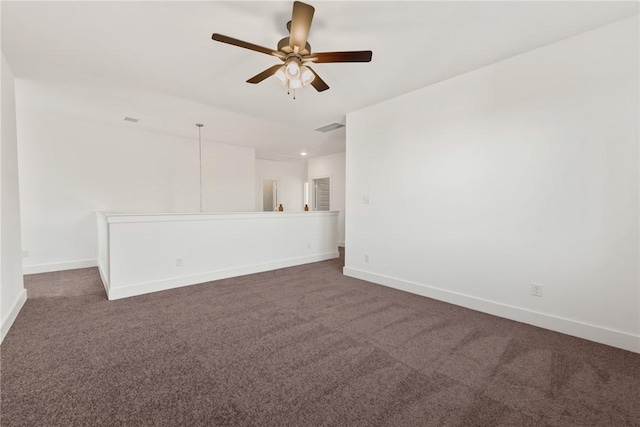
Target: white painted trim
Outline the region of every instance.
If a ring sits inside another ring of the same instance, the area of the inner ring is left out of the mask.
[[[84,268],[95,267],[97,266],[97,259],[92,259],[90,260],[82,260],[62,262],[31,265],[27,265],[23,266],[23,275],[34,274],[67,270]]]
[[[104,288],[107,295],[107,299],[109,299],[109,289],[110,285],[108,281],[105,278],[105,274],[104,276],[102,265],[98,263],[98,269]]]
[[[27,293],[26,289],[23,289],[14,302],[10,311],[6,317],[2,320],[2,324],[0,330],[0,344],[3,341],[17,317],[20,311],[24,305],[27,299]]]
[[[197,284],[217,280],[284,268],[315,262],[338,258],[340,252],[328,252],[314,255],[287,259],[271,262],[251,265],[230,269],[214,271],[195,275],[178,277],[169,279],[137,284],[114,288],[105,286],[109,300],[114,300],[154,292]]]
[[[314,211],[286,212],[242,212],[234,213],[230,212],[218,213],[185,213],[169,214],[165,213],[159,214],[124,214],[96,212],[99,217],[104,217],[108,223],[160,222],[193,221],[227,220],[250,219],[262,218],[271,219],[275,219],[304,216],[306,217],[315,216],[338,216],[340,211]]]
[[[492,301],[417,283],[349,267],[344,267],[343,272],[346,276],[352,277],[434,299],[535,326],[577,337],[634,352],[640,354],[640,337],[632,334],[582,322]]]
[[[344,249],[345,245],[345,242],[343,241],[338,241],[338,245],[339,247],[343,247]]]

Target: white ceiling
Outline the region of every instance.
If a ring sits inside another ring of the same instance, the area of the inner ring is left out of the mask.
[[[213,31],[275,49],[276,42],[286,35],[285,23],[290,19],[292,2],[18,2],[2,1],[2,50],[18,79],[48,81],[49,105],[32,106],[40,108],[67,108],[67,113],[98,120],[121,120],[124,115],[142,116],[139,126],[184,135],[193,135],[193,123],[200,121],[216,134],[210,140],[256,147],[257,157],[278,159],[299,158],[300,150],[308,150],[311,156],[344,150],[344,129],[324,134],[312,130],[333,121],[344,122],[347,113],[638,13],[638,2],[556,2],[542,1],[518,2],[379,2],[309,1],[317,8],[309,38],[313,51],[373,50],[372,63],[318,64],[313,67],[332,88],[320,94],[309,88],[299,91],[295,101],[271,78],[257,85],[246,84],[245,80],[279,61],[274,57],[211,41]],[[32,83],[34,90],[43,83]]]

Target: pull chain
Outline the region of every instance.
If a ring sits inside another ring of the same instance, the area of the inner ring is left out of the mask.
[[[290,81],[287,81],[287,95],[290,95],[292,90],[290,85]],[[293,88],[293,100],[297,99],[296,98],[296,90],[297,89]]]

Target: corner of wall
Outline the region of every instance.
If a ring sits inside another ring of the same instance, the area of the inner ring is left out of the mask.
[[[13,73],[2,52],[1,59],[1,127],[0,167],[0,232],[2,237],[0,247],[0,309],[1,329],[0,342],[4,338],[15,320],[27,297],[22,274],[22,257],[19,190],[18,174],[15,83]]]
[[[9,313],[2,319],[0,327],[0,344],[3,342],[10,329],[13,325],[20,311],[24,305],[27,299],[27,289],[22,289],[22,290],[11,306]]]

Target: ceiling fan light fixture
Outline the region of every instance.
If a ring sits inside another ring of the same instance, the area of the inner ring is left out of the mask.
[[[289,88],[294,89],[298,89],[302,87],[302,81],[298,79],[293,79],[289,80]]]
[[[301,75],[301,79],[302,83],[304,86],[308,86],[315,78],[315,74],[307,67],[306,66],[302,66],[300,71]]]
[[[281,85],[285,85],[287,81],[286,68],[287,67],[283,66],[282,67],[278,69],[274,75],[276,79]]]
[[[289,79],[295,79],[299,78],[300,72],[300,67],[297,61],[293,60],[292,60],[287,63],[286,68],[286,74]]]

